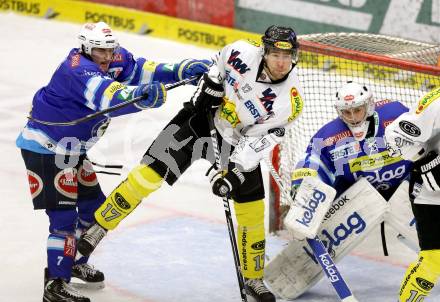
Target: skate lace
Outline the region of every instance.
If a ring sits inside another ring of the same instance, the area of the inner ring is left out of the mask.
[[[96,224],[95,224],[85,233],[84,238],[87,241],[94,247],[96,247],[98,243],[99,243],[106,234],[106,232],[103,228]]]
[[[268,293],[269,291],[264,284],[262,279],[250,279],[246,280],[246,285],[247,285],[254,291],[258,294]]]
[[[69,296],[77,298],[84,298],[84,296],[75,289],[69,284],[63,281],[63,285],[62,290],[63,291],[69,295]]]
[[[90,275],[94,276],[95,275],[97,271],[94,268],[94,267],[86,263],[84,264],[76,265],[75,267],[79,270],[84,277],[86,277],[87,275],[91,276]]]

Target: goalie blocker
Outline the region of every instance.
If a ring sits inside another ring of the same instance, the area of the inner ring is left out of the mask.
[[[336,190],[326,184],[316,177],[305,177],[301,184],[287,215],[284,220],[284,224],[287,230],[289,230],[295,238],[301,240],[305,238],[314,238],[323,219],[336,195]]]

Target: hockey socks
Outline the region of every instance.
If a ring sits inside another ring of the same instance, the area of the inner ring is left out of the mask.
[[[411,264],[407,270],[400,289],[399,296],[399,302],[414,302],[423,301],[424,298],[427,297],[434,286],[440,274],[440,250],[426,250],[419,253],[419,259]]]
[[[95,219],[101,226],[107,230],[111,230],[117,227],[120,222],[137,207],[141,200],[156,190],[161,186],[163,179],[159,174],[148,166],[144,165],[137,165],[128,175],[127,179],[120,184],[107,198],[95,213]]]
[[[264,269],[265,245],[264,218],[264,204],[263,200],[258,200],[250,202],[240,203],[235,202],[234,205],[238,226],[237,227],[237,244],[239,252],[243,277],[251,279],[258,279],[263,277]]]

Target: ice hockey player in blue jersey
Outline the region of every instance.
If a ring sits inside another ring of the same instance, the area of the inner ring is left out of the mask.
[[[110,27],[104,22],[84,24],[79,35],[79,48],[73,48],[63,62],[59,65],[48,84],[37,91],[34,97],[30,114],[32,118],[50,122],[65,122],[74,120],[132,99],[138,97],[144,97],[141,101],[113,112],[73,126],[52,126],[29,120],[17,139],[16,144],[21,150],[27,171],[29,183],[35,209],[45,209],[49,219],[49,234],[47,244],[47,267],[45,271],[45,280],[43,301],[50,302],[62,301],[77,302],[87,302],[91,300],[75,290],[70,283],[72,277],[76,277],[90,287],[103,288],[104,274],[87,264],[88,258],[84,257],[75,262],[76,240],[84,229],[95,223],[94,212],[105,199],[94,171],[87,159],[87,152],[105,132],[111,117],[133,113],[146,109],[160,107],[166,100],[165,84],[200,75],[207,71],[210,61],[188,59],[176,64],[158,64],[140,57],[135,57],[127,50],[120,46]]]
[[[326,184],[335,188],[337,192],[336,196],[343,192],[356,182],[359,178],[364,177],[373,185],[384,198],[388,200],[409,172],[411,163],[400,158],[394,158],[389,155],[383,138],[385,127],[402,114],[409,110],[404,105],[396,101],[382,100],[375,103],[371,91],[366,87],[353,82],[349,82],[338,90],[335,107],[339,117],[326,124],[312,137],[303,160],[298,162],[292,175],[292,188],[298,187],[305,176],[316,176]]]

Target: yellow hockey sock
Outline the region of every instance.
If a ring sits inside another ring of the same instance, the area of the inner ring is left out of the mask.
[[[237,243],[243,276],[250,279],[262,278],[264,273],[265,249],[264,211],[264,200],[258,200],[250,202],[240,203],[235,202],[234,206],[238,225],[237,230]]]
[[[128,175],[127,179],[122,182],[107,198],[104,202],[95,212],[95,219],[100,225],[108,230],[112,230],[129,214],[133,211],[142,200],[161,186],[163,179],[159,174],[148,166],[144,165],[139,165],[132,170]]]
[[[422,302],[426,296],[427,297],[434,286],[440,274],[440,250],[426,250],[420,252],[418,260],[410,264],[407,270],[400,289],[399,296],[399,302]]]

